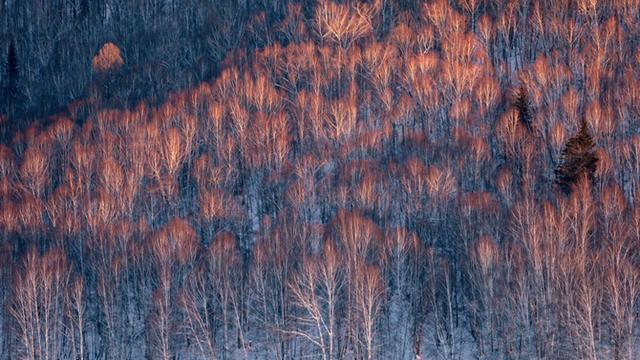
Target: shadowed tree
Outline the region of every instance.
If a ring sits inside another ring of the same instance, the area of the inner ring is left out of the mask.
[[[530,132],[532,123],[532,115],[530,107],[530,103],[528,97],[528,93],[527,88],[523,85],[521,85],[516,94],[516,98],[514,103],[514,107],[516,108],[520,120],[526,127]]]
[[[595,150],[595,144],[585,121],[583,119],[580,129],[577,134],[568,140],[562,153],[561,162],[555,171],[556,179],[556,183],[564,193],[568,194],[581,175],[586,175],[592,182],[595,173],[598,160]]]
[[[4,109],[0,109],[3,113],[11,114],[15,112],[18,106],[20,94],[18,83],[19,79],[19,68],[17,55],[14,42],[12,41],[8,47],[6,64],[5,67],[5,83],[3,91],[4,103]]]

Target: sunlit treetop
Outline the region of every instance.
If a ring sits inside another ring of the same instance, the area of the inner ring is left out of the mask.
[[[124,62],[122,58],[120,49],[114,44],[110,42],[104,44],[100,50],[97,55],[95,55],[92,61],[92,66],[93,70],[97,73],[103,73],[115,70],[121,67]]]

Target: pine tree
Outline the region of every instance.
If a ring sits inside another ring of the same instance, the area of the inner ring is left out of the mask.
[[[528,98],[528,93],[526,87],[522,85],[519,89],[516,95],[516,99],[514,105],[518,113],[520,121],[525,125],[528,130],[531,130],[532,116],[530,108],[530,104]]]
[[[584,119],[578,132],[578,133],[569,139],[562,152],[560,164],[555,171],[556,179],[556,183],[565,194],[570,192],[572,187],[578,180],[582,176],[587,176],[592,182],[594,178],[598,160],[598,158],[594,150],[595,144]]]
[[[19,95],[18,80],[19,74],[18,61],[15,46],[12,41],[8,49],[5,71],[6,84],[3,92],[5,101],[4,105],[5,107],[5,112],[12,112],[16,107],[18,101]]]

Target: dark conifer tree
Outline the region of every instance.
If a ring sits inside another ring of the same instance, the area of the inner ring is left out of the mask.
[[[4,91],[4,112],[9,113],[15,111],[19,96],[18,80],[19,74],[18,61],[15,46],[13,42],[11,42],[8,49],[7,58],[5,68],[5,77],[6,81]]]
[[[556,182],[562,191],[566,193],[570,192],[572,187],[578,180],[580,176],[586,176],[593,181],[597,165],[598,159],[594,149],[595,145],[594,141],[589,131],[586,121],[582,120],[578,133],[569,139],[562,152],[561,161],[555,172],[556,178]]]
[[[517,92],[515,101],[514,105],[518,113],[520,121],[525,125],[528,130],[531,130],[532,120],[532,114],[530,108],[530,104],[528,98],[528,93],[526,87],[523,85],[521,85]]]

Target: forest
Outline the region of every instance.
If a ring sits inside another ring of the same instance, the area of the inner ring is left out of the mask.
[[[114,359],[441,360],[634,360],[640,353],[640,0],[0,0],[0,360]]]

